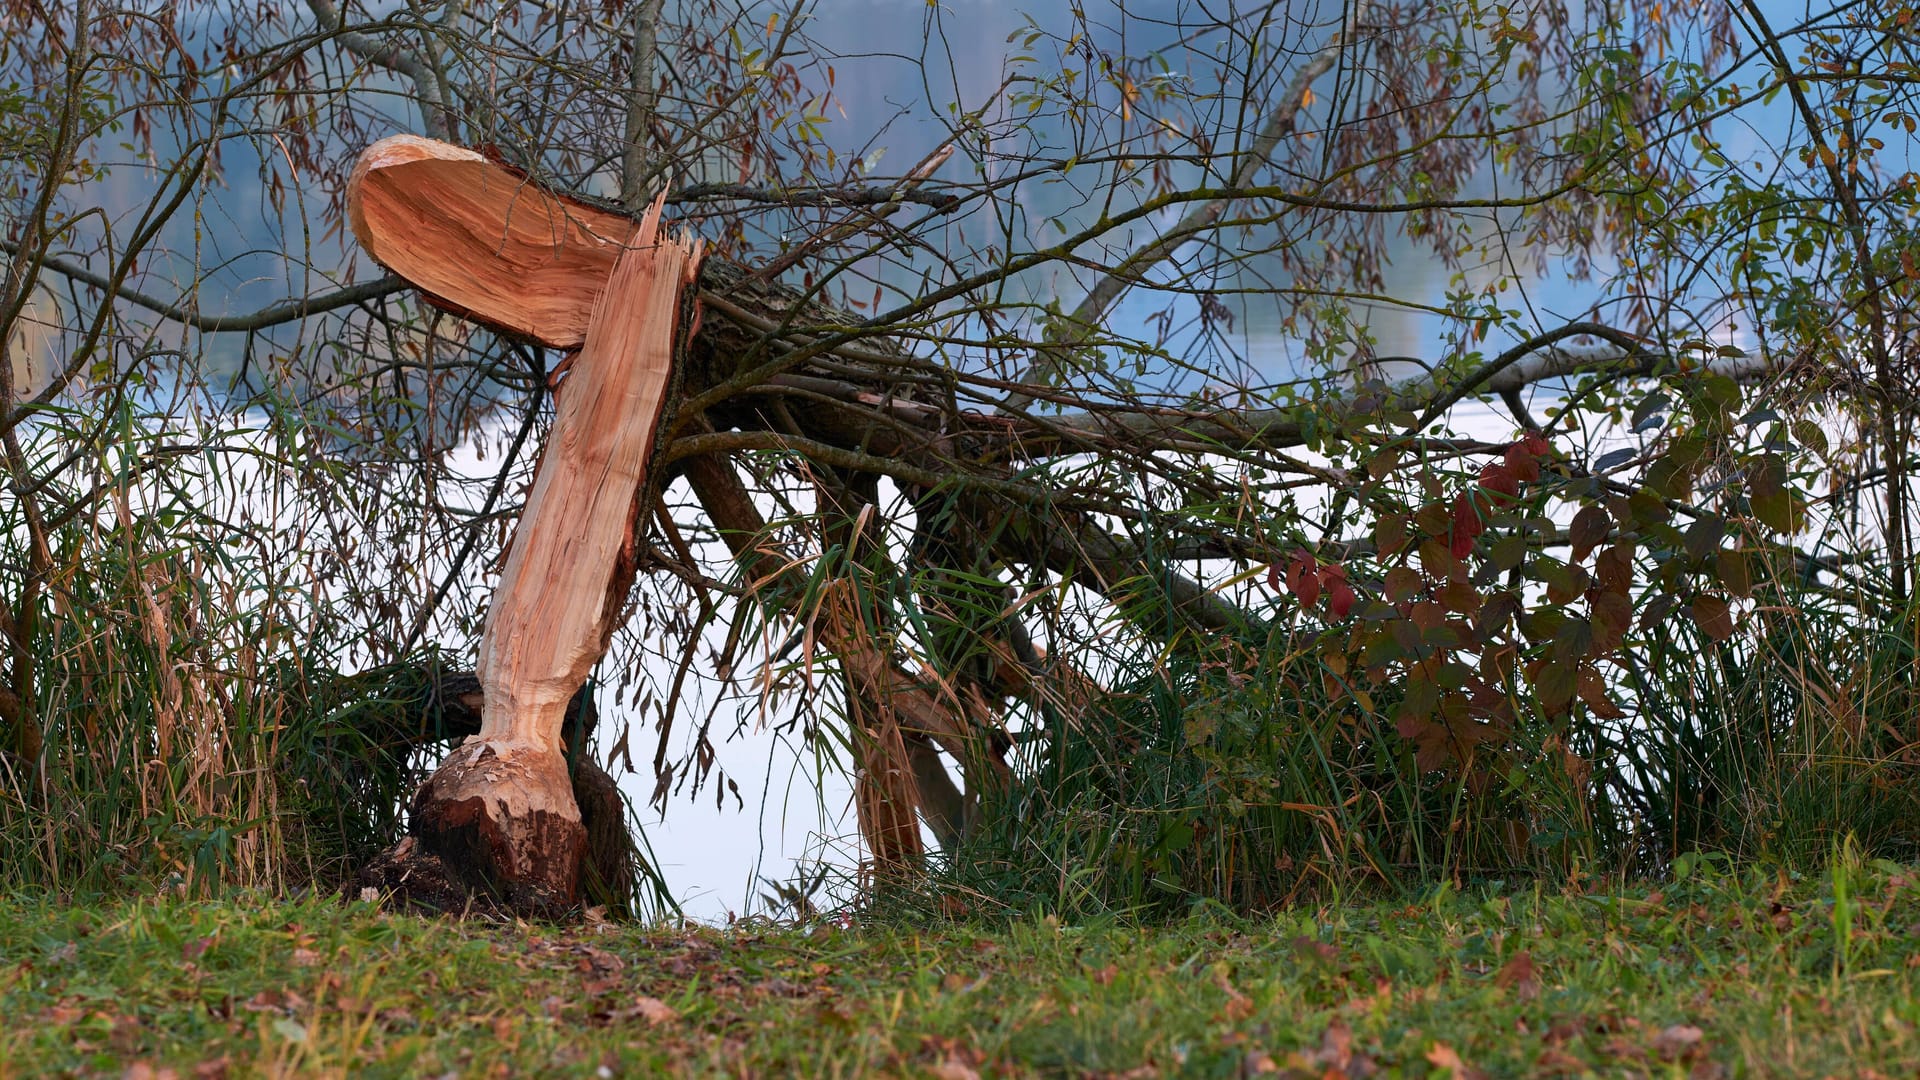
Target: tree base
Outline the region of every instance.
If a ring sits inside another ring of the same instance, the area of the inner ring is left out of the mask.
[[[525,917],[560,917],[579,907],[588,840],[562,755],[511,744],[501,746],[474,737],[453,752],[417,792],[411,806],[409,836],[362,871],[362,884],[394,891],[405,902],[442,911],[485,905]]]
[[[602,905],[615,915],[631,914],[635,900],[639,852],[627,825],[625,801],[614,778],[591,760],[584,757],[575,762],[572,779],[573,792],[580,809],[587,847],[581,891],[582,904]],[[434,913],[512,914],[497,898],[497,890],[472,887],[469,874],[458,873],[447,860],[423,847],[417,838],[409,835],[361,868],[353,883],[356,889],[374,889],[404,906]]]

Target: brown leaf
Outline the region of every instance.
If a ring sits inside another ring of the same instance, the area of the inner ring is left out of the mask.
[[[295,948],[290,955],[290,959],[293,965],[299,967],[312,967],[322,962],[322,955],[317,951],[306,948]]]
[[[1225,966],[1215,968],[1214,975],[1215,984],[1227,997],[1227,1001],[1221,1012],[1227,1021],[1231,1022],[1244,1019],[1255,1010],[1252,1000],[1232,985]]]
[[[1722,549],[1715,557],[1713,570],[1716,578],[1730,594],[1744,599],[1750,597],[1753,591],[1751,569],[1745,554],[1737,549]]]
[[[1536,1000],[1540,993],[1540,983],[1534,962],[1529,951],[1522,950],[1507,961],[1495,975],[1496,985],[1513,990],[1522,1001]]]
[[[1435,1042],[1425,1055],[1426,1060],[1437,1068],[1449,1070],[1456,1080],[1481,1080],[1486,1075],[1467,1065],[1449,1044],[1442,1042]]]
[[[980,1080],[980,1073],[972,1067],[952,1059],[948,1059],[934,1066],[929,1070],[930,1075],[940,1080]]]
[[[1400,566],[1389,570],[1384,579],[1384,595],[1389,603],[1399,604],[1413,597],[1421,587],[1422,581],[1421,576],[1410,567]]]
[[[1591,1067],[1583,1060],[1555,1047],[1549,1046],[1536,1059],[1532,1066],[1533,1075],[1581,1075],[1591,1071]]]
[[[1570,561],[1579,562],[1603,542],[1611,530],[1612,518],[1601,506],[1586,506],[1576,514],[1569,529],[1569,537],[1572,547]]]
[[[1618,594],[1624,598],[1630,591],[1632,585],[1634,545],[1630,540],[1615,544],[1603,550],[1595,559],[1595,574],[1600,588],[1609,593]]]
[[[1268,1052],[1261,1050],[1249,1050],[1243,1056],[1240,1071],[1242,1077],[1276,1074],[1281,1069]]]
[[[1675,1024],[1667,1027],[1654,1037],[1652,1047],[1663,1059],[1671,1061],[1688,1055],[1701,1043],[1704,1033],[1700,1028],[1689,1025]]]
[[[1733,635],[1732,614],[1727,601],[1718,597],[1702,595],[1695,598],[1689,606],[1689,613],[1702,632],[1715,641],[1724,641]]]
[[[1577,682],[1578,694],[1594,716],[1603,719],[1619,719],[1625,716],[1625,712],[1615,704],[1609,695],[1604,677],[1597,670],[1586,668],[1580,672]]]
[[[636,998],[631,1009],[626,1011],[631,1016],[638,1016],[645,1019],[653,1027],[678,1019],[678,1012],[658,999],[647,996],[641,996]]]
[[[1407,521],[1403,516],[1387,515],[1377,519],[1373,533],[1377,552],[1383,558],[1396,554],[1405,547],[1409,538]]]

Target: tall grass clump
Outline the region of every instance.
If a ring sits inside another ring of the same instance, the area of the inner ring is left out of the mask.
[[[183,384],[162,401],[141,402],[136,391],[84,394],[16,429],[25,496],[0,500],[0,642],[6,673],[0,715],[0,886],[78,892],[165,888],[333,886],[398,833],[400,807],[422,764],[421,693],[363,670],[373,656],[367,593],[342,581],[372,578],[366,554],[340,548],[326,511],[352,524],[329,464],[281,427],[198,400]],[[388,673],[418,668],[417,656],[389,665]]]
[[[1640,836],[1640,866],[1655,868],[1688,851],[1713,851],[1804,868],[1817,866],[1849,835],[1870,856],[1910,860],[1920,854],[1920,743],[1916,743],[1915,610],[1877,600],[1878,589],[1852,595],[1818,587],[1798,575],[1780,575],[1756,604],[1742,633],[1716,644],[1687,621],[1654,626],[1626,670],[1640,712],[1637,729],[1619,729],[1606,740],[1619,770],[1615,784]]]
[[[79,407],[24,427],[18,474],[49,478],[38,492],[3,502],[0,557],[10,568],[4,597],[11,696],[0,794],[0,855],[8,885],[85,891],[136,882],[196,888],[218,881],[281,887],[311,876],[288,839],[297,795],[279,783],[290,727],[288,686],[271,676],[284,658],[317,643],[303,568],[268,544],[272,527],[223,520],[211,509],[228,478],[217,446],[235,433],[142,409],[117,394],[112,407],[94,415]]]

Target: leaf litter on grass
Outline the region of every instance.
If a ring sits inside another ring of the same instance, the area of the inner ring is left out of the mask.
[[[0,903],[0,1008],[31,1021],[0,1030],[0,1074],[305,1075],[656,1075],[761,1074],[1220,1076],[1290,1077],[1819,1074],[1900,1076],[1920,1073],[1920,906],[1911,869],[1870,865],[1850,879],[1843,920],[1828,882],[1757,871],[1694,876],[1653,891],[1443,892],[1420,902],[1363,902],[1282,913],[1266,920],[1199,919],[1153,927],[1018,920],[997,924],[856,922],[853,928],[552,926],[424,919],[314,900],[145,901],[67,909],[26,901]]]

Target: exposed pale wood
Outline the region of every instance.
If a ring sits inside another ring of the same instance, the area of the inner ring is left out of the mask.
[[[509,332],[558,347],[580,346],[557,390],[556,417],[487,615],[477,666],[483,702],[480,731],[449,755],[413,800],[410,829],[426,854],[500,893],[515,911],[558,911],[577,902],[587,838],[562,749],[566,706],[607,648],[636,566],[635,513],[672,371],[682,295],[698,274],[698,243],[659,238],[661,198],[638,223],[553,196],[471,151],[430,140],[396,136],[365,152],[349,184],[349,213],[356,235],[373,256],[441,304]]]
[[[698,245],[690,240],[657,242],[662,202],[656,201],[618,261],[592,312],[584,346],[559,388],[556,418],[487,616],[477,663],[484,701],[481,732],[450,755],[416,801],[416,814],[434,804],[454,805],[480,799],[492,824],[508,831],[487,857],[505,883],[527,883],[547,906],[570,904],[577,895],[579,858],[542,849],[546,845],[575,846],[564,834],[581,826],[562,751],[563,721],[567,703],[604,653],[622,607],[635,562],[635,509],[669,382],[681,293],[697,271]],[[511,831],[521,822],[534,823],[524,837]]]
[[[471,150],[429,139],[399,134],[376,143],[362,154],[348,182],[348,221],[361,245],[374,259],[415,286],[434,303],[505,332],[563,350],[582,346],[594,307],[634,224],[624,217],[555,194]]]
[[[565,703],[603,653],[625,597],[608,588],[634,562],[634,500],[642,482],[670,378],[680,294],[697,268],[697,245],[690,241],[656,243],[661,203],[656,201],[613,273],[594,310],[585,345],[559,386],[556,418],[487,617],[478,664],[486,706],[480,738],[493,743],[519,743],[557,752]]]

